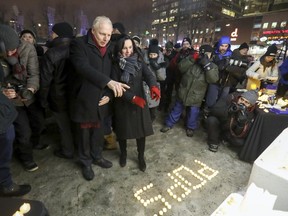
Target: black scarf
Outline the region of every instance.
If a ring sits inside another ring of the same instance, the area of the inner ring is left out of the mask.
[[[125,83],[128,84],[130,76],[131,75],[136,76],[136,70],[137,72],[140,68],[140,65],[138,63],[137,55],[133,55],[127,58],[120,57],[119,64],[119,65],[122,70],[122,74],[120,80]]]

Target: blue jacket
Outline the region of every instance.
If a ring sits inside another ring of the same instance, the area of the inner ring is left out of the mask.
[[[279,83],[281,83],[287,85],[288,85],[288,57],[281,65],[279,68],[280,73],[281,77],[279,81]]]

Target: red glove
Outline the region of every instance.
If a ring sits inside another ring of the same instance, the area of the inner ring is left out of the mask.
[[[146,106],[146,101],[142,98],[138,96],[134,96],[132,100],[132,104],[133,103],[142,108],[144,108],[145,104]]]
[[[159,88],[155,86],[153,86],[150,88],[150,92],[152,100],[156,99],[154,100],[158,101],[161,97],[161,96]]]

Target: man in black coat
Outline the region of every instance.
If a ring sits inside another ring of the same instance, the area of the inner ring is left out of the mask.
[[[60,148],[54,151],[54,155],[58,157],[68,159],[72,159],[74,150],[73,140],[73,136],[71,130],[71,122],[70,118],[68,114],[68,107],[67,88],[68,76],[71,71],[71,65],[68,60],[69,56],[69,49],[70,43],[73,37],[73,29],[69,23],[65,22],[57,23],[52,27],[52,34],[51,36],[53,40],[50,43],[50,47],[43,56],[40,71],[40,98],[42,107],[47,108],[51,110],[60,130],[61,139],[61,143]]]
[[[97,165],[103,168],[108,168],[112,167],[112,163],[106,160],[102,157],[103,143],[103,139],[104,135],[101,121],[109,114],[110,100],[113,96],[120,97],[128,86],[122,83],[110,79],[112,67],[112,51],[109,47],[109,42],[113,29],[111,20],[103,16],[98,16],[94,21],[92,27],[85,36],[76,39],[71,42],[70,51],[70,59],[74,68],[74,72],[71,77],[70,93],[70,112],[72,121],[77,122],[77,142],[79,146],[79,158],[82,165],[82,174],[86,180],[91,180],[95,177],[91,166],[92,162]]]

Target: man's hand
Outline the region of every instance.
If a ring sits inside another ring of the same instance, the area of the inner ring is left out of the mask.
[[[110,100],[111,99],[107,96],[103,96],[99,102],[99,104],[97,105],[101,106],[107,104]]]
[[[17,97],[17,94],[14,89],[5,89],[1,92],[9,99],[12,99]]]
[[[127,89],[131,88],[127,85],[123,83],[117,82],[113,80],[112,80],[110,81],[109,81],[107,85],[109,89],[110,88],[114,93],[114,96],[117,97],[121,97],[126,90]]]

